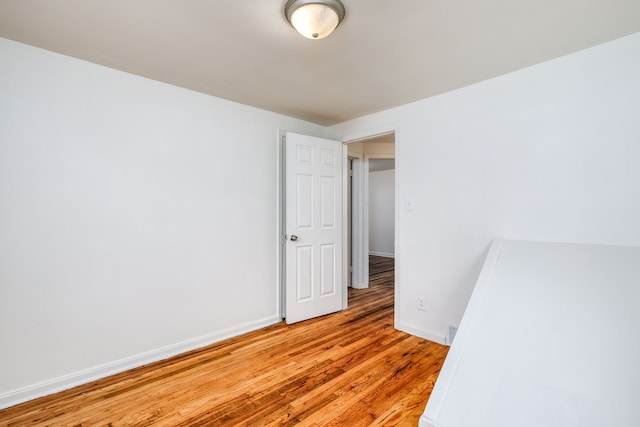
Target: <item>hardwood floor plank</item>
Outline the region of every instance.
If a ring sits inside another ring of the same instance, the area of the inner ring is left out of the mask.
[[[430,394],[447,352],[448,348],[393,329],[394,287],[394,259],[370,257],[370,289],[349,290],[349,310],[292,325],[281,323],[200,349],[0,411],[0,426],[176,426],[345,426],[395,426],[416,425]]]

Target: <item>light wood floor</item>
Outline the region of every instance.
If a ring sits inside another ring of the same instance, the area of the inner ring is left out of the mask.
[[[0,411],[0,426],[202,426],[235,425],[252,426],[275,425],[334,426],[398,425],[416,426],[446,355],[447,348],[393,329],[393,260],[372,256],[370,267],[371,288],[366,290],[349,290],[349,310],[289,326],[282,323],[198,350]]]

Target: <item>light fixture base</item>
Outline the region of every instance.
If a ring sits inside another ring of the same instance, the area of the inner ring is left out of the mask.
[[[285,17],[292,26],[303,36],[310,39],[320,39],[326,37],[341,23],[345,16],[345,8],[340,0],[288,0],[285,5],[284,10]]]

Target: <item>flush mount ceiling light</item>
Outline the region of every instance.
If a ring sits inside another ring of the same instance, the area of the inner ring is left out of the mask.
[[[287,19],[294,28],[303,36],[310,39],[321,39],[331,34],[344,18],[345,14],[345,10],[344,6],[340,0],[288,0],[285,5],[284,12]]]

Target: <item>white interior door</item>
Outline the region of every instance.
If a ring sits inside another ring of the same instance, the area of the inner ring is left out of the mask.
[[[335,312],[343,309],[343,249],[342,244],[343,228],[343,182],[343,154],[341,142],[307,136],[287,132],[286,136],[285,151],[285,190],[286,206],[285,210],[286,246],[285,254],[286,260],[285,286],[286,298],[286,322],[292,323]]]

